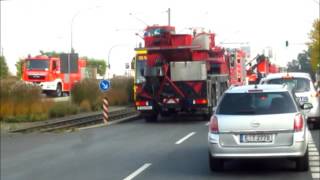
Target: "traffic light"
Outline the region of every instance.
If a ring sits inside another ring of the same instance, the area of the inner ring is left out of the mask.
[[[288,47],[289,43],[290,42],[286,41],[285,42],[286,47]]]

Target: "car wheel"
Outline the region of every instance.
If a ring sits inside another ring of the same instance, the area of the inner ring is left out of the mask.
[[[222,171],[224,167],[224,163],[223,159],[221,159],[213,158],[209,152],[208,156],[209,160],[209,166],[211,171]]]
[[[300,157],[295,160],[296,162],[296,170],[299,171],[308,171],[309,169],[309,160],[308,149],[307,149],[305,154],[303,155],[305,156]]]
[[[55,96],[57,97],[61,97],[62,95],[62,88],[61,84],[58,84],[55,92]]]

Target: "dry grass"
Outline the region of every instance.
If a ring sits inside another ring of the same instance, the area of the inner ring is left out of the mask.
[[[81,107],[81,109],[85,111],[89,109],[87,106],[90,104],[90,109],[94,111],[101,109],[102,103],[102,99],[106,96],[109,100],[109,105],[127,105],[133,102],[133,79],[125,77],[116,77],[111,80],[111,88],[106,93],[102,93],[99,88],[99,80],[88,79],[81,82],[74,86],[72,90],[72,101],[77,104]]]
[[[41,90],[39,87],[27,84],[15,78],[0,79],[0,121],[5,122],[24,122],[45,120],[52,117],[61,117],[67,115],[75,114],[79,112],[85,112],[101,110],[102,102],[103,97],[108,97],[109,101],[109,105],[127,105],[133,102],[133,79],[122,77],[116,77],[111,80],[111,89],[105,93],[102,93],[99,89],[99,80],[88,79],[76,84],[72,90],[72,102],[57,102],[55,103],[49,100],[43,101],[41,98]]]
[[[29,121],[34,121],[43,120],[48,118],[48,110],[52,103],[53,102],[41,102],[41,89],[35,86],[26,84],[25,83],[14,78],[9,78],[1,80],[0,85],[1,85],[0,92],[0,121],[14,122]]]

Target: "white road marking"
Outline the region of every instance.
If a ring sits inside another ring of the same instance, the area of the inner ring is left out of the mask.
[[[320,172],[320,167],[310,167],[311,172]]]
[[[313,173],[311,174],[313,179],[319,179],[320,177],[320,173]]]
[[[319,179],[320,177],[320,162],[319,149],[318,151],[315,145],[312,137],[310,133],[309,138],[308,148],[309,158],[309,164],[312,178],[315,179]]]
[[[150,165],[151,167],[151,163],[147,163],[145,164],[131,174],[122,180],[131,180],[137,176],[142,172],[148,168]]]
[[[318,156],[309,156],[309,160],[319,161],[320,159],[320,157]]]
[[[315,151],[311,151],[313,152],[309,151],[309,156],[319,156],[319,152]]]
[[[192,132],[190,133],[181,139],[176,142],[175,144],[180,144],[187,139],[195,134],[197,132]]]
[[[317,153],[317,149],[314,147],[309,147],[308,150],[309,148],[309,152],[312,152],[316,151]]]
[[[309,161],[310,168],[311,167],[320,167],[320,161]]]
[[[315,148],[316,148],[315,144],[310,144],[309,142],[308,147]]]
[[[204,125],[206,126],[209,126],[210,122],[208,122]]]

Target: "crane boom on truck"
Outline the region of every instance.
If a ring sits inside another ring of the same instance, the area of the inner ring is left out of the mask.
[[[250,67],[247,70],[248,85],[249,84],[258,84],[261,79],[270,73],[275,73],[279,72],[279,67],[274,64],[272,64],[267,56],[258,54],[258,55],[246,64],[246,65]],[[254,62],[255,62],[255,64],[251,64]]]
[[[149,26],[145,29],[144,38],[144,47],[136,48],[135,73],[135,102],[137,109],[145,117],[146,121],[156,121],[159,114],[166,116],[185,112],[204,115],[204,117],[210,115],[219,98],[230,84],[245,84],[244,53],[239,49],[227,50],[215,45],[215,33],[206,33],[204,32],[191,34],[176,34],[174,26],[156,26]]]

